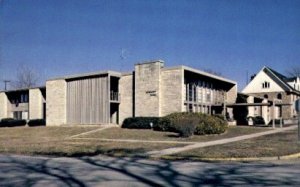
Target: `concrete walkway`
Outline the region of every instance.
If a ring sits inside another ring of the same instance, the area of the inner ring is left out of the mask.
[[[264,132],[256,133],[248,135],[239,136],[237,137],[224,139],[206,142],[197,143],[190,145],[189,145],[182,147],[174,148],[170,148],[162,150],[156,151],[151,151],[147,153],[146,154],[152,157],[161,157],[159,156],[169,155],[177,153],[194,149],[217,145],[225,144],[233,142],[240,141],[248,139],[256,138],[262,136],[273,134],[290,130],[298,128],[298,126],[291,126],[289,127],[288,127],[277,129],[272,130]]]
[[[116,126],[110,125],[107,125],[103,126],[97,129],[90,131],[74,135],[73,135],[69,137],[67,137],[67,139],[71,139],[80,137],[81,136],[94,133],[100,131],[110,128],[114,127]]]

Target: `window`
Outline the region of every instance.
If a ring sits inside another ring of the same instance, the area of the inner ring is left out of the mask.
[[[207,102],[211,102],[211,94],[208,92],[206,96],[206,100]]]
[[[262,83],[262,88],[265,89],[270,88],[270,82],[264,81],[266,82]]]
[[[278,94],[277,95],[277,99],[282,100],[282,94],[280,93]]]
[[[193,106],[194,105],[190,104],[188,106],[188,112],[193,112]]]
[[[16,111],[14,112],[13,113],[13,118],[16,119],[22,119],[22,112],[20,111]]]

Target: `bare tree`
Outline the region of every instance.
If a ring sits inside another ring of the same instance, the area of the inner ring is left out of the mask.
[[[300,66],[295,66],[291,68],[292,69],[287,70],[287,74],[291,77],[300,77]]]
[[[38,76],[36,72],[32,69],[26,66],[22,65],[18,69],[16,75],[16,80],[12,82],[12,86],[16,89],[26,88],[30,88],[36,86],[37,86],[38,80]]]

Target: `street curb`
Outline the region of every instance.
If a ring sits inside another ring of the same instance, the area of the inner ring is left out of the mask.
[[[286,155],[282,156],[266,157],[254,157],[236,158],[202,158],[196,158],[190,160],[201,161],[269,161],[282,160],[286,160],[299,159],[300,157],[300,153],[296,153],[294,154]],[[167,157],[169,156],[165,157],[160,157],[163,159],[171,159]],[[183,156],[182,158],[184,159]]]

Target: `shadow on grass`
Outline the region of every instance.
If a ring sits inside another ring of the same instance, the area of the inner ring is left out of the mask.
[[[284,172],[280,171],[281,167],[287,168],[291,165],[278,165],[270,163],[220,163],[194,162],[190,163],[180,162],[172,162],[164,160],[158,161],[151,161],[139,158],[126,158],[94,157],[66,158],[47,158],[8,156],[0,156],[0,186],[33,186],[38,184],[46,186],[49,184],[56,186],[80,186],[78,187],[100,185],[109,181],[119,182],[122,186],[126,186],[127,182],[141,185],[142,184],[150,186],[199,186],[203,185],[222,186],[264,185],[270,186],[295,185],[300,183],[296,176],[298,172],[284,170]]]
[[[59,157],[78,157],[91,156],[102,155],[116,157],[133,157],[144,158],[149,157],[144,154],[146,151],[146,150],[142,148],[130,149],[125,148],[105,149],[106,148],[103,149],[99,148],[91,151],[81,151],[69,152],[57,151],[59,152],[52,151],[46,152],[48,151],[39,152],[37,151],[32,153],[32,155],[50,156]]]

